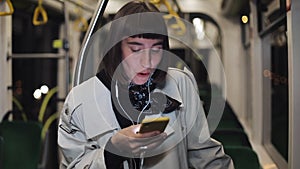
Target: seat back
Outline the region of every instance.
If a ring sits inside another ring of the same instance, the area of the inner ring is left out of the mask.
[[[249,139],[245,132],[240,130],[217,130],[212,134],[212,138],[213,138],[219,141],[223,144],[224,147],[231,146],[243,146],[251,148],[253,147],[251,145]]]
[[[230,147],[224,147],[225,153],[231,157],[233,161],[235,168],[236,169],[261,169],[257,154],[250,148],[246,147],[236,146],[232,146]]]
[[[226,120],[221,119],[216,129],[217,130],[237,130],[244,131],[244,129],[241,123],[237,120],[231,119],[232,120],[226,119]]]
[[[3,158],[5,156],[3,155],[4,149],[4,142],[3,137],[0,136],[0,169],[4,168],[2,166],[3,162]]]
[[[41,145],[42,141],[41,136],[42,125],[40,123],[31,121],[27,122],[21,121],[15,121],[11,122],[7,121],[3,121],[0,125],[0,135],[3,139],[1,144],[2,144],[1,150],[3,155],[1,161],[1,169],[37,169],[40,157]]]

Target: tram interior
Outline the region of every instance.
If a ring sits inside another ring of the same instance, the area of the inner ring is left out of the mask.
[[[168,15],[170,11],[165,3],[171,4],[171,9],[182,19],[177,21],[173,15],[169,23],[169,32],[173,33],[170,43],[171,52],[178,57],[179,62],[174,62],[174,66],[181,68],[188,67],[193,73],[197,81],[200,96],[208,119],[212,137],[224,144],[225,152],[231,156],[237,169],[283,169],[288,168],[289,139],[289,114],[288,60],[287,21],[285,0],[165,0],[160,0],[158,5],[162,12]],[[113,17],[115,12],[129,0],[109,0],[102,16],[93,20],[100,6],[106,0],[1,0],[0,5],[0,10],[9,10],[12,4],[14,10],[10,17],[0,15],[0,39],[3,43],[0,47],[5,58],[1,64],[4,79],[12,82],[1,82],[9,96],[0,98],[4,105],[1,106],[0,141],[0,167],[9,168],[9,165],[27,165],[31,168],[51,169],[58,168],[60,155],[57,146],[57,121],[65,98],[69,90],[97,73],[100,60],[97,54],[100,50],[103,27]],[[15,130],[23,134],[11,134],[8,129],[14,121]],[[7,136],[14,140],[9,146],[2,137]],[[17,145],[19,150],[24,149],[23,154],[16,150],[7,148]],[[40,4],[43,8],[37,17],[35,11]],[[89,45],[85,52],[81,51],[85,44]],[[18,159],[19,155],[32,158]],[[80,56],[85,58],[80,66]],[[36,149],[25,149],[33,145]],[[188,42],[182,40],[188,36]],[[34,18],[39,22],[34,24]],[[26,131],[27,126],[31,133]],[[33,122],[30,127],[26,125]],[[218,107],[224,108],[219,111]],[[36,145],[31,144],[36,141]]]

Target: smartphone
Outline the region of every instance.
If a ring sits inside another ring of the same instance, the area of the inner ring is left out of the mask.
[[[158,117],[156,118],[146,118],[142,121],[140,129],[138,133],[144,133],[153,131],[157,131],[164,132],[164,131],[166,127],[169,122],[169,117]]]

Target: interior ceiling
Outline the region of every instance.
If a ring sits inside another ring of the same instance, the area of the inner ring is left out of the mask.
[[[77,4],[85,6],[91,9],[95,9],[99,0],[43,0],[42,3],[46,5],[49,4],[54,5],[52,4],[56,4],[59,2],[60,4],[65,1],[68,2],[70,2],[74,4]],[[126,3],[132,0],[109,0],[109,4],[110,4],[113,6],[121,6]],[[171,3],[174,1],[179,2],[184,5],[189,4],[192,2],[197,2],[202,1],[200,2],[207,1],[211,1],[209,0],[167,0]],[[38,0],[14,0],[11,2],[16,3],[20,3],[20,2],[24,4],[33,3],[37,4],[38,2]]]
[[[82,9],[89,17],[92,15],[100,0],[43,0],[42,5],[46,8],[47,12],[51,13],[54,15],[62,15],[63,13],[63,2],[66,2],[71,5],[68,8],[72,16],[76,16],[76,9]],[[217,2],[222,1],[220,0],[168,0],[170,4],[175,4],[174,1],[178,4],[179,8],[182,12],[190,12],[194,10],[199,10],[199,7],[205,7],[205,4],[212,1]],[[38,0],[14,0],[12,1],[15,6],[26,10],[32,12],[33,8],[37,6],[38,2]],[[108,5],[105,12],[110,14],[115,12],[119,10],[120,7],[132,0],[109,0]],[[168,11],[167,10],[164,5],[161,5],[160,10],[164,12],[164,11]],[[82,8],[78,8],[78,6],[82,6]],[[178,9],[174,7],[175,11]]]
[[[110,13],[114,13],[123,5],[132,0],[109,0],[108,3],[108,7],[109,7],[107,12]],[[174,1],[175,1],[181,6],[185,8],[194,8],[194,5],[197,4],[202,3],[200,2],[211,1],[209,0],[169,0],[170,4],[171,3]],[[99,0],[68,0],[70,1],[74,1],[88,5],[93,8],[97,5],[95,5]],[[217,1],[219,0],[215,0],[213,1]]]
[[[214,4],[221,4],[222,2],[222,10],[224,15],[232,15],[230,16],[238,15],[246,6],[249,1],[250,0],[168,0],[170,4],[175,4],[171,2],[177,1],[176,2],[176,4],[178,4],[181,11],[186,12],[197,11],[200,7],[204,7],[209,3],[213,3],[210,1],[214,1]],[[114,13],[123,5],[132,0],[110,0],[108,1],[108,5],[107,12],[110,13]],[[90,7],[93,8],[97,5],[94,5],[100,0],[67,0],[70,1],[75,1],[85,4]],[[265,1],[273,1],[271,0],[262,0]],[[166,9],[160,9],[163,11]]]

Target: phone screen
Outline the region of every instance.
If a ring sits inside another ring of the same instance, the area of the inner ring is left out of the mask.
[[[140,131],[139,129],[139,133],[144,133],[153,131],[157,131],[164,132],[165,129],[169,121],[169,118],[167,117],[160,117],[156,118],[147,118],[142,121]]]

